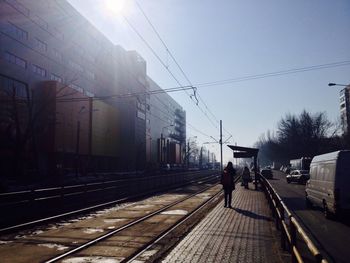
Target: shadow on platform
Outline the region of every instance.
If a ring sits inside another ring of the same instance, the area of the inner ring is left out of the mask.
[[[260,215],[250,211],[238,208],[231,208],[234,210],[238,213],[239,213],[245,216],[250,217],[254,219],[262,220],[271,221],[271,218],[266,216]]]

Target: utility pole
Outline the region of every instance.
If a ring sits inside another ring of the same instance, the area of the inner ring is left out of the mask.
[[[88,167],[87,167],[89,172],[91,172],[90,170],[92,167],[91,160],[92,162],[92,127],[93,109],[93,102],[92,97],[89,97],[89,117],[88,142]]]
[[[210,153],[208,149],[208,154],[207,165],[209,165],[210,161]]]
[[[220,141],[219,139],[220,147],[220,153],[221,157],[220,155],[221,160],[220,169],[221,173],[223,170],[223,158],[222,143],[222,120],[220,120]]]
[[[78,177],[79,171],[80,160],[79,155],[80,137],[80,122],[78,119],[77,124],[76,141],[76,169],[75,174],[76,172],[76,177]]]
[[[163,164],[163,132],[161,133],[160,144],[160,163]]]
[[[187,168],[189,168],[189,159],[190,155],[189,157],[190,153],[190,142],[188,139],[187,148]]]

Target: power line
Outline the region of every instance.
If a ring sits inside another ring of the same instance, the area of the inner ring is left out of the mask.
[[[167,52],[175,63],[184,77],[188,81],[189,85],[193,86],[191,81],[183,69],[177,61],[176,59],[168,47],[165,42],[162,38],[157,30],[144,11],[140,4],[136,1],[135,2],[138,7],[149,24],[165,48]],[[214,118],[217,123],[219,123],[219,122],[218,118],[214,115],[207,105],[199,94],[197,91],[197,93],[198,97],[201,101],[207,110]]]
[[[323,69],[337,67],[350,65],[350,61],[348,60],[346,61],[342,61],[330,63],[315,65],[306,67],[296,68],[285,70],[267,73],[252,75],[250,75],[242,77],[232,78],[221,80],[197,84],[194,86],[200,87],[204,87],[222,85],[230,84],[231,83],[247,81],[252,80],[265,78],[278,76],[290,74],[294,74],[303,72]]]
[[[163,61],[155,51],[145,39],[131,23],[125,16],[123,16],[125,21],[127,22],[127,23],[139,37],[144,43],[151,51],[153,54],[158,60],[166,69],[173,78],[177,83],[179,86],[183,86],[182,85],[180,82],[172,72],[166,65]],[[191,100],[192,98],[190,94],[186,91],[186,93],[190,96]],[[193,96],[195,96],[195,92],[194,94]]]
[[[175,110],[174,112],[169,106],[165,104],[163,100],[156,95],[161,94],[161,92],[160,92],[156,94],[154,94],[154,96],[164,107],[168,109],[169,112],[170,110],[172,114],[175,114]],[[127,71],[140,85],[144,87],[145,91],[153,91],[147,89],[146,85],[139,80],[130,70],[131,69],[127,69]],[[189,124],[189,127],[207,137],[211,137],[211,136],[204,133],[192,125],[188,122],[179,122],[183,125]],[[156,108],[161,112],[167,116],[169,118],[173,118],[173,116],[169,115],[169,113],[164,112],[164,111],[155,105],[154,104],[150,104],[151,106]],[[185,87],[191,87],[189,86],[182,86]],[[152,90],[154,91],[156,91],[157,90]],[[152,114],[151,114],[151,115],[155,116]]]
[[[151,51],[153,54],[160,62],[174,79],[180,86],[182,85],[178,79],[177,79],[173,73],[151,46],[146,40],[131,23],[124,15],[124,18],[127,23],[133,30],[141,39],[144,43]],[[138,6],[148,22],[162,43],[165,47],[167,52],[175,62],[179,68],[182,73],[188,81],[190,84],[191,82],[181,67],[177,62],[175,58],[172,54],[169,49],[165,43],[162,39],[157,31],[139,4],[137,3]],[[215,124],[198,104],[199,100],[197,96],[197,92],[196,87],[193,87],[193,95],[191,95],[187,92],[185,91],[186,93],[190,98],[196,105],[200,110],[208,119],[212,125],[216,128],[218,128],[216,124]],[[189,84],[192,86],[194,85]],[[196,102],[194,100],[195,98]]]

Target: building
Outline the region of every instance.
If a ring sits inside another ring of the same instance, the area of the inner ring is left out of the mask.
[[[186,145],[186,113],[178,103],[168,94],[165,91],[164,93],[152,94],[150,97],[150,106],[148,111],[147,126],[147,151],[148,160],[153,163],[177,165],[179,166],[184,163],[184,153]],[[151,78],[148,78],[150,92],[151,91],[162,90]]]
[[[116,108],[103,101],[97,100],[93,100],[93,98],[55,81],[44,81],[36,90],[35,100],[37,101],[34,113],[38,115],[38,120],[35,124],[35,137],[38,150],[41,169],[47,173],[51,174],[56,173],[56,167],[65,170],[66,172],[85,173],[89,171],[117,170],[121,164],[120,157],[120,114]]]
[[[67,136],[69,130],[64,130],[66,135],[55,138],[52,134],[61,134],[59,125],[51,127],[51,149],[56,156],[63,152],[68,156],[77,152],[73,137],[77,132],[77,113],[82,118],[90,115],[89,124],[81,120],[78,156],[87,154],[94,167],[109,167],[114,169],[117,164],[119,170],[143,170],[151,159],[150,155],[151,147],[149,138],[160,135],[157,129],[162,130],[163,125],[147,117],[151,110],[150,82],[146,71],[147,67],[146,62],[136,51],[127,51],[111,42],[82,16],[65,0],[5,0],[0,2],[0,67],[1,89],[11,91],[12,94],[3,95],[3,100],[9,102],[6,107],[18,105],[10,102],[14,97],[21,98],[28,112],[21,117],[23,123],[26,116],[31,116],[32,106],[35,98],[42,94],[50,94],[57,100],[53,104],[59,112],[69,110],[74,114],[64,114],[64,121],[58,112],[45,122],[72,123],[71,135]],[[178,109],[177,117],[173,115],[174,132],[164,131],[170,143],[177,143],[181,146],[185,133],[185,116],[180,106],[170,98],[172,110]],[[0,126],[3,137],[8,133],[6,109],[1,107]],[[75,95],[69,96],[64,100],[51,92],[59,93],[57,87],[67,87]],[[107,144],[102,138],[104,132],[116,134],[118,143]],[[116,115],[118,127],[103,126],[101,120]],[[34,135],[23,145],[30,152],[37,152]],[[41,148],[39,163],[45,162],[47,148]],[[0,150],[1,155],[7,155],[13,144]],[[89,114],[79,113],[82,108],[91,110]],[[55,159],[50,167],[61,164],[59,159]],[[75,101],[76,106],[68,106],[77,98],[82,99],[79,103]],[[100,135],[92,133],[99,129]],[[92,119],[92,115],[100,116]],[[179,146],[175,146],[176,152]],[[169,153],[167,158],[173,155]],[[151,134],[151,130],[156,134]]]
[[[348,86],[341,90],[340,93],[340,111],[341,123],[343,131],[343,133],[349,134],[350,128],[350,85],[348,85]]]

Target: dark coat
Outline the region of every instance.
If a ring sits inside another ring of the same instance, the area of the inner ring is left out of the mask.
[[[231,190],[231,191],[235,189],[234,176],[235,178],[236,172],[234,168],[231,169],[225,168],[222,174],[221,173],[221,178],[220,182],[223,186],[224,190]],[[229,175],[229,180],[224,180],[224,174],[226,171]]]

